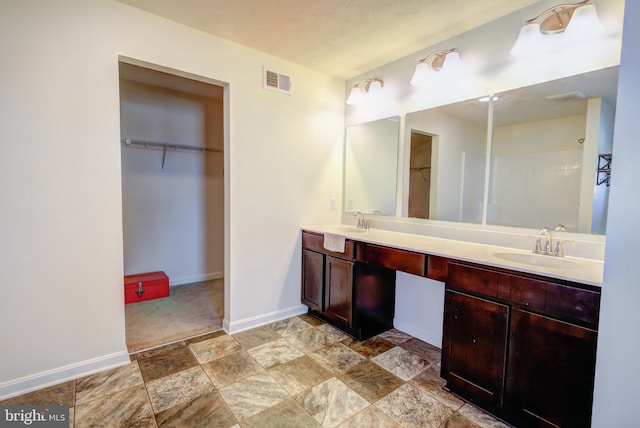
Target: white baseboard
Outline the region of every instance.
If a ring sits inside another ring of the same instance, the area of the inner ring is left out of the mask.
[[[306,313],[308,310],[307,306],[301,304],[288,308],[253,317],[247,318],[242,320],[229,322],[227,319],[223,320],[223,329],[229,334],[233,334],[281,320]]]
[[[408,322],[403,321],[395,317],[393,323],[395,329],[399,330],[421,340],[439,348],[443,347],[442,346],[442,331],[434,332],[430,332],[426,330]]]
[[[0,383],[0,400],[6,399],[58,384],[109,369],[125,365],[130,363],[130,359],[129,355],[126,351],[122,351],[54,369],[27,376],[6,382]]]
[[[177,278],[169,278],[170,286],[173,286],[187,284],[198,282],[211,280],[224,278],[224,272],[212,272],[203,274],[186,276]]]

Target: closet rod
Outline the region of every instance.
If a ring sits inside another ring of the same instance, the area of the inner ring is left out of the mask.
[[[141,145],[147,147],[156,147],[163,148],[164,150],[168,149],[181,150],[190,150],[202,152],[204,151],[209,152],[214,152],[221,153],[224,151],[221,149],[216,149],[204,147],[170,143],[159,142],[155,142],[143,140],[126,138],[122,138],[121,142],[128,145]]]
[[[215,149],[204,147],[170,143],[156,142],[135,139],[123,138],[121,142],[127,145],[140,145],[146,147],[158,147],[162,148],[162,169],[164,172],[165,158],[166,160],[167,149],[182,150],[189,150],[201,152],[215,152],[220,153],[224,152],[220,149]]]

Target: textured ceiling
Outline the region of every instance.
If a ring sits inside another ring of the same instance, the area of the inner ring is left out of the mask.
[[[119,1],[209,33],[329,74],[348,79],[469,30],[537,2],[537,0],[119,0]]]

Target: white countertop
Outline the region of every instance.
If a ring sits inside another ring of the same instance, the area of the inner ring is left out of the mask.
[[[413,251],[491,266],[542,275],[601,287],[603,275],[603,261],[573,257],[559,258],[541,255],[532,258],[546,258],[541,262],[551,259],[560,266],[556,267],[535,265],[527,263],[521,263],[497,257],[493,254],[508,253],[529,257],[533,256],[531,252],[510,248],[413,234],[377,229],[370,229],[366,231],[357,231],[353,226],[343,225],[320,225],[301,227],[304,230],[320,233],[329,233],[341,235],[353,240]]]

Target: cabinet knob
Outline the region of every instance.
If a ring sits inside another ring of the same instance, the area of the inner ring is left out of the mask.
[[[477,339],[475,338],[472,339],[473,344],[477,344]]]
[[[525,306],[529,306],[529,302],[525,302],[525,304],[524,302]]]

